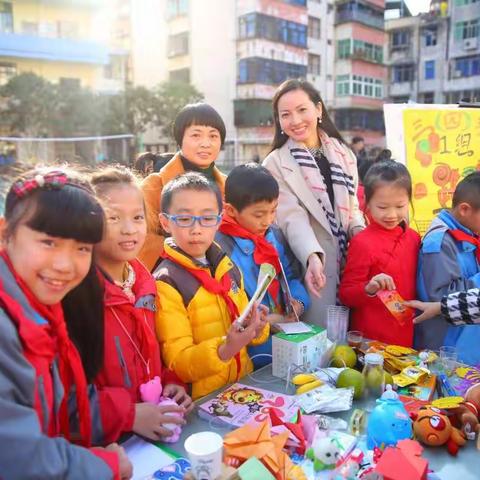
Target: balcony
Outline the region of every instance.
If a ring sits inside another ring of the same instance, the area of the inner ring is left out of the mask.
[[[335,24],[350,22],[357,22],[362,23],[368,26],[382,30],[384,29],[384,21],[383,17],[377,17],[372,15],[368,13],[356,11],[347,10],[345,11],[336,12],[335,19]]]
[[[103,45],[89,41],[58,38],[49,38],[30,35],[18,34],[10,34],[0,33],[0,57],[6,57],[23,58],[62,62],[83,63],[89,64],[106,65],[109,61],[108,49]]]
[[[234,102],[234,123],[236,127],[246,127],[269,126],[273,125],[273,120],[272,109],[270,100],[256,99],[236,99]]]

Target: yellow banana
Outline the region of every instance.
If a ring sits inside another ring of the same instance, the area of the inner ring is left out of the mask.
[[[318,379],[314,381],[304,384],[297,388],[296,393],[298,395],[302,394],[308,391],[323,385],[324,381]]]
[[[316,376],[312,374],[296,374],[292,379],[292,383],[295,385],[301,385],[317,380]]]

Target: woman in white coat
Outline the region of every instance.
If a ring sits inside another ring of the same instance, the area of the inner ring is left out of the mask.
[[[358,180],[356,158],[347,146],[330,118],[319,93],[310,83],[300,80],[288,80],[278,88],[273,99],[275,134],[271,152],[264,161],[264,165],[278,181],[280,188],[279,206],[277,212],[277,221],[294,253],[306,270],[305,282],[313,296],[311,306],[304,318],[311,323],[326,326],[326,306],[337,304],[337,289],[349,238],[364,228],[363,216],[359,209],[356,193]]]

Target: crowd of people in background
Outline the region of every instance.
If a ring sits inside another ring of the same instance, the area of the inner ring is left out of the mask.
[[[465,298],[479,304],[480,173],[472,173],[459,183],[453,197],[453,210],[440,212],[423,240],[409,226],[413,182],[406,167],[394,161],[387,149],[372,157],[366,154],[362,138],[354,138],[350,148],[334,124],[317,90],[306,81],[290,80],[279,86],[273,99],[274,134],[270,152],[263,161],[237,166],[226,176],[215,165],[227,134],[223,120],[212,106],[202,103],[185,106],[177,115],[172,131],[179,151],[168,155],[141,154],[134,166],[142,181],[126,166],[108,166],[89,173],[63,167],[41,167],[21,173],[9,187],[5,202],[5,219],[1,222],[0,290],[0,444],[12,447],[0,450],[1,475],[7,478],[66,478],[129,479],[133,473],[128,459],[119,443],[133,433],[158,441],[168,441],[176,425],[184,425],[195,400],[235,381],[271,361],[271,336],[279,322],[305,321],[325,327],[327,306],[341,304],[351,307],[351,325],[372,339],[416,348],[459,347],[459,358],[472,364],[480,364],[477,327],[464,324],[479,322],[474,310],[465,309]],[[413,309],[401,323],[389,313],[377,294],[383,290],[393,290],[423,312],[415,321]],[[255,290],[261,266],[268,262],[276,272],[263,300],[244,312]],[[143,391],[152,382],[160,382],[163,396],[174,401],[161,406],[147,402]],[[434,315],[438,317],[423,326],[414,324]],[[243,323],[236,321],[245,312]]]

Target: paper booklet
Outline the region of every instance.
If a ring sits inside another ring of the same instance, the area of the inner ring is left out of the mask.
[[[201,404],[198,409],[198,413],[201,418],[215,423],[219,422],[225,425],[235,427],[240,427],[247,423],[260,423],[269,417],[269,410],[274,409],[279,417],[286,421],[290,420],[297,412],[298,407],[294,396],[286,395],[238,383],[236,383],[219,394],[214,398]]]

